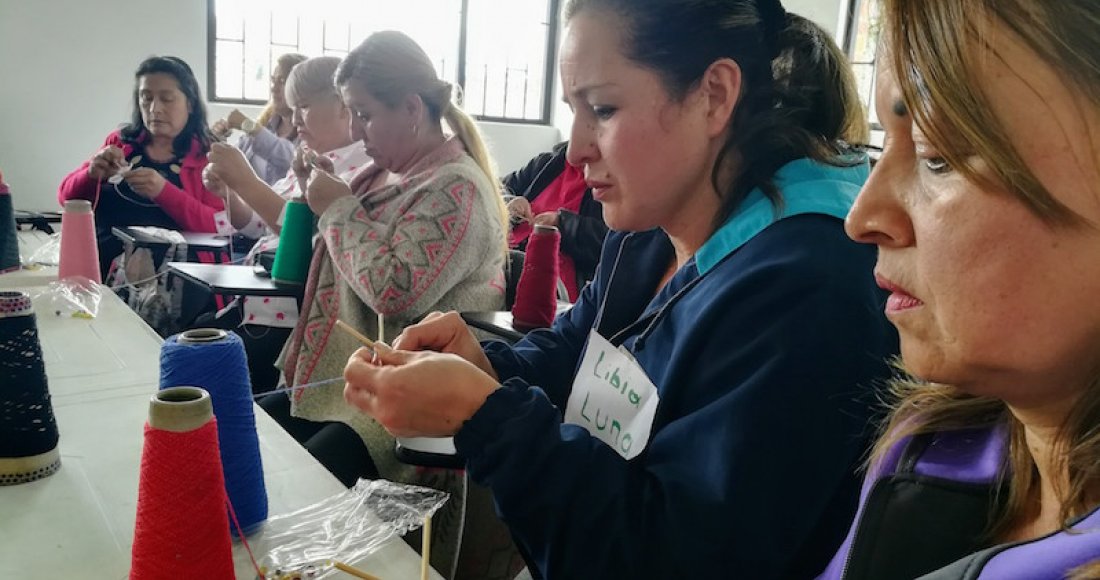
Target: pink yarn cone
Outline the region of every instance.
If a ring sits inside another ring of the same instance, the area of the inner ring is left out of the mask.
[[[551,326],[556,313],[557,299],[557,286],[559,275],[558,259],[560,244],[560,231],[554,226],[536,225],[528,240],[523,270],[517,285],[514,305],[512,309],[514,327],[521,329],[540,328]]]
[[[80,277],[100,283],[101,280],[93,210],[90,202],[86,200],[70,200],[65,202],[62,218],[59,278]]]

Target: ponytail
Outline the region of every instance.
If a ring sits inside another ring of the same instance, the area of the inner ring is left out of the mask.
[[[503,245],[506,257],[508,248],[508,213],[503,199],[501,182],[497,175],[494,164],[483,138],[473,119],[459,107],[452,102],[448,102],[443,108],[442,115],[448,125],[464,146],[467,152],[486,175],[492,188],[501,222],[506,226],[501,229],[504,233],[503,240]]]

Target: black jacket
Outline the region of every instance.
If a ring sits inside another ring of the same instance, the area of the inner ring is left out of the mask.
[[[576,269],[578,290],[592,279],[599,259],[603,242],[609,230],[603,220],[602,207],[593,197],[591,188],[585,190],[578,213],[559,209],[559,228],[561,232],[561,250],[572,258]],[[565,168],[567,142],[555,146],[551,152],[541,154],[532,159],[526,166],[504,177],[503,182],[506,194],[525,197],[530,203],[543,192],[547,186],[560,176]]]

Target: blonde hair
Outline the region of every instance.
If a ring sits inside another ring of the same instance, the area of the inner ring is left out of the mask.
[[[332,56],[323,56],[307,59],[294,67],[287,79],[285,92],[288,105],[292,107],[301,102],[312,99],[334,99],[342,103],[341,99],[334,82],[334,75],[341,62],[340,58]]]
[[[914,120],[947,162],[967,179],[981,186],[1009,192],[1052,227],[1080,227],[1085,221],[1050,194],[1023,161],[981,87],[974,79],[980,78],[991,44],[987,41],[992,26],[1010,32],[1100,109],[1100,35],[1095,35],[1100,23],[1094,0],[1041,0],[885,0],[883,28],[888,61],[895,71],[905,103]],[[1040,482],[1036,464],[1026,445],[1023,426],[999,399],[970,395],[950,385],[930,384],[907,378],[895,381],[892,394],[892,414],[872,455],[873,463],[902,438],[913,434],[1000,424],[1008,426],[1010,441],[1003,477],[1007,484],[1007,501],[988,532],[994,537],[1032,513]],[[1062,501],[1060,518],[1064,526],[1098,499],[1088,493],[1100,484],[1100,376],[1096,378],[1059,431],[1056,444],[1069,479],[1064,489],[1056,489]],[[1081,577],[1100,577],[1100,565],[1093,563],[1073,572]],[[977,157],[987,164],[993,178],[977,173],[967,160]]]
[[[497,176],[494,164],[483,138],[473,119],[452,101],[453,89],[451,84],[438,78],[435,69],[426,53],[412,38],[398,31],[381,31],[371,35],[348,54],[336,74],[336,84],[343,86],[354,78],[375,98],[390,107],[395,107],[411,94],[418,95],[424,103],[432,120],[437,123],[443,118],[488,179],[495,199],[504,233],[503,248],[507,252],[507,212],[501,192],[501,183]]]
[[[297,53],[289,53],[281,55],[277,60],[276,64],[287,72],[288,76],[295,66],[303,61],[307,60],[307,56]],[[269,101],[257,119],[257,124],[261,126],[266,126],[273,116],[277,113],[273,99]]]

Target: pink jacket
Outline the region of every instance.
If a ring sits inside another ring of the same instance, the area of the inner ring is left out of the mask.
[[[208,162],[196,139],[192,144],[191,152],[182,160],[180,174],[183,190],[166,181],[164,188],[154,201],[177,222],[183,231],[213,233],[218,231],[217,220],[224,220],[224,205],[223,200],[206,189],[202,183],[202,171]],[[83,199],[94,201],[97,182],[87,174],[90,161],[86,161],[80,167],[65,178],[59,188],[58,199],[62,206],[66,200]],[[106,137],[104,144],[119,146],[128,158],[131,154],[134,146],[124,143],[118,130]]]

